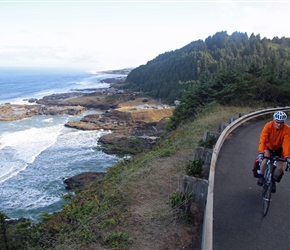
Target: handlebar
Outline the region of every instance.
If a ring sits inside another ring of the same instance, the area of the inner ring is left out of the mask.
[[[285,169],[285,171],[290,171],[290,162],[289,164],[285,158],[281,158],[278,156],[274,156],[266,157],[268,156],[263,156],[263,158],[268,159],[272,161],[274,161],[287,162]]]
[[[274,156],[266,157],[268,156],[263,156],[263,158],[268,159],[272,161],[277,161],[286,162],[286,159],[282,158],[281,158],[278,156]]]

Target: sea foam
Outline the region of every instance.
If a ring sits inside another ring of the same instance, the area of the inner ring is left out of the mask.
[[[10,156],[10,159],[7,159],[7,161],[2,162],[0,169],[0,183],[6,181],[6,180],[15,176],[20,172],[26,169],[30,164],[34,162],[35,158],[45,150],[55,143],[60,132],[63,126],[61,125],[52,126],[43,128],[32,128],[21,131],[11,133],[7,133],[3,134],[0,138],[0,158],[4,159]]]

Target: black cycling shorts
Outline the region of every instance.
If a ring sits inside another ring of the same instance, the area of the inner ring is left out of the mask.
[[[282,152],[283,154],[283,149],[282,148],[275,150],[269,149],[271,148],[266,147],[266,149],[270,151],[271,155],[275,156],[279,156],[281,158],[283,158]]]

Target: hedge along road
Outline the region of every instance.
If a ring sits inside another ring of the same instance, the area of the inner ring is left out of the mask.
[[[290,217],[289,213],[290,205],[290,172],[285,172],[281,182],[277,184],[277,192],[273,194],[268,214],[264,219],[262,216],[262,187],[257,186],[257,179],[253,177],[252,170],[253,165],[258,153],[257,148],[260,133],[267,120],[262,121],[244,123],[244,125],[235,129],[225,141],[220,151],[215,170],[215,183],[213,207],[213,250],[259,250],[257,249],[270,250],[276,249],[283,250],[290,249]]]

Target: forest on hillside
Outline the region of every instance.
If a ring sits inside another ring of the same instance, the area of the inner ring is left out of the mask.
[[[142,65],[131,71],[126,80],[128,88],[145,93],[164,102],[171,103],[177,99],[181,99],[185,92],[192,89],[196,84],[199,87],[206,88],[201,85],[207,85],[209,94],[204,97],[211,99],[216,99],[224,104],[234,104],[245,105],[258,100],[263,101],[276,103],[277,102],[288,103],[287,99],[290,89],[289,85],[290,65],[290,38],[281,38],[275,37],[272,39],[262,38],[258,35],[251,34],[249,38],[247,33],[235,32],[230,35],[225,31],[215,33],[204,40],[194,41],[183,47],[174,51],[164,53],[149,61],[146,65]]]
[[[147,94],[164,102],[171,103],[175,100],[181,100],[186,107],[179,107],[175,113],[180,112],[183,108],[183,114],[177,119],[182,119],[188,117],[187,113],[195,114],[200,106],[213,102],[223,105],[236,105],[241,106],[252,105],[258,102],[271,105],[288,105],[290,93],[290,38],[281,38],[275,37],[272,39],[262,38],[258,35],[251,34],[250,37],[245,33],[235,32],[230,35],[225,31],[221,31],[203,40],[194,41],[183,47],[174,51],[164,53],[149,61],[146,65],[142,65],[131,71],[126,80],[127,87],[135,91]]]

